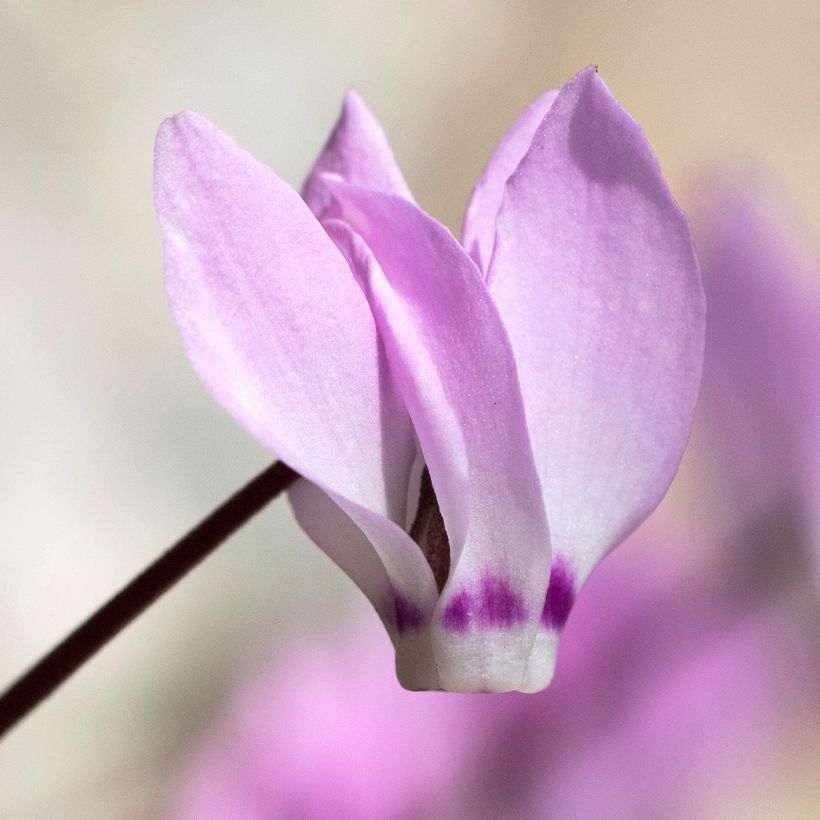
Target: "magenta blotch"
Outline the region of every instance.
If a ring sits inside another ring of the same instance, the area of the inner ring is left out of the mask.
[[[424,619],[422,614],[418,608],[409,600],[398,592],[394,591],[395,613],[395,621],[397,630],[400,636],[409,631],[414,631],[420,629],[424,626]]]
[[[451,600],[445,610],[442,619],[443,626],[450,631],[465,632],[471,624],[485,628],[503,628],[522,624],[526,621],[527,615],[522,597],[503,579],[490,575],[485,575],[482,579],[478,595],[474,597],[464,589],[460,590]]]
[[[573,573],[564,559],[559,556],[553,562],[546,598],[541,618],[542,625],[550,629],[559,630],[563,628],[567,620],[575,600]]]
[[[445,629],[455,632],[465,632],[469,626],[472,616],[472,603],[470,595],[467,591],[463,589],[452,597],[445,610],[442,617],[442,622]]]
[[[476,615],[478,622],[482,625],[497,627],[505,627],[522,624],[526,619],[526,609],[521,595],[514,590],[502,579],[488,575],[482,579],[479,602]]]

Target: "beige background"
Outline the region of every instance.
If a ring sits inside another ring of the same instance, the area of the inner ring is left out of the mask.
[[[383,123],[420,204],[457,230],[470,187],[502,132],[529,100],[591,62],[645,129],[677,194],[686,203],[692,183],[713,162],[750,158],[764,166],[816,237],[820,223],[820,4],[815,2],[476,2],[186,2],[78,2],[0,2],[0,249],[2,300],[0,375],[0,679],[11,678],[210,508],[268,462],[271,457],[221,412],[192,375],[172,326],[162,292],[160,244],[151,204],[151,144],[160,119],[188,106],[207,115],[294,185],[298,185],[335,118],[345,86],[355,84]],[[347,581],[297,532],[285,503],[269,510],[135,625],[0,746],[0,818],[129,818],[155,815],[174,763],[241,672],[304,626],[328,626],[357,601]]]

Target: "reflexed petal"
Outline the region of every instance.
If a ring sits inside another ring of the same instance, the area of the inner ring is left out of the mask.
[[[320,178],[323,173],[333,173],[350,183],[358,186],[401,196],[412,200],[412,195],[399,169],[382,128],[362,99],[354,90],[349,90],[345,97],[339,118],[327,142],[315,163],[304,185],[303,194],[304,200],[315,215],[321,219],[332,202],[332,197]]]
[[[289,499],[298,522],[309,536],[353,581],[367,597],[380,616],[397,650],[398,671],[405,686],[414,689],[439,689],[440,684],[427,631],[438,597],[431,573],[419,548],[402,529],[384,518],[355,507],[342,498],[335,501],[318,487],[301,479],[289,490]]]
[[[556,561],[565,561],[576,589],[603,554],[626,536],[656,505],[671,482],[687,439],[698,389],[702,361],[704,301],[687,219],[673,200],[653,154],[637,124],[620,107],[593,69],[586,69],[564,87],[536,133],[532,145],[508,183],[498,220],[496,247],[488,278],[489,288],[505,321],[516,357],[535,460],[540,475]]]
[[[462,232],[462,245],[485,274],[489,266],[495,241],[496,219],[502,200],[506,183],[509,178],[530,146],[535,132],[557,96],[558,91],[549,91],[528,106],[502,139],[475,187],[466,211]]]
[[[225,408],[287,464],[331,495],[369,536],[398,590],[422,610],[431,608],[437,597],[432,575],[418,548],[404,531],[409,476],[416,444],[408,416],[387,374],[371,311],[346,262],[298,194],[201,116],[188,112],[164,123],[157,137],[155,197],[165,243],[166,282],[171,306],[195,369]]]
[[[365,595],[380,615],[391,635],[397,630],[393,589],[380,558],[362,532],[342,509],[331,500],[329,496],[316,486],[305,480],[299,480],[290,488],[288,495],[296,520],[309,537],[347,574]]]
[[[452,568],[431,632],[441,680],[446,689],[481,690],[516,689],[520,685],[540,614],[548,579],[549,537],[527,433],[514,362],[506,333],[475,265],[444,227],[406,200],[327,181],[342,203],[345,219],[362,237],[367,247],[340,222],[326,226],[340,243],[347,241],[347,255],[368,296],[387,351],[390,368],[411,415],[427,463],[450,540]]]

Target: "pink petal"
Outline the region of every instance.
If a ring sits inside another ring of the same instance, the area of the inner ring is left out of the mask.
[[[370,309],[345,260],[305,204],[293,190],[201,116],[188,112],[164,123],[157,137],[155,197],[165,243],[166,283],[171,306],[195,369],[221,404],[255,436],[303,476],[325,490],[365,532],[377,550],[397,591],[412,598],[415,606],[430,610],[438,597],[431,572],[417,546],[404,531],[410,470],[415,456],[415,441],[407,412],[388,377]]]
[[[164,123],[158,135],[156,153],[156,203],[165,242],[166,281],[171,307],[196,370],[227,410],[265,444],[297,470],[367,508],[404,523],[407,478],[413,456],[410,420],[382,371],[375,326],[366,301],[341,254],[293,190],[201,116],[188,112]],[[394,454],[394,461],[382,463],[385,449]]]
[[[534,137],[531,147],[509,180],[498,219],[497,242],[487,282],[508,330],[517,362],[535,459],[541,480],[555,556],[568,563],[579,585],[602,556],[645,518],[663,496],[675,472],[688,437],[701,371],[704,325],[704,300],[688,223],[669,192],[655,157],[638,126],[614,99],[593,68],[584,70],[564,87]]]
[[[382,128],[360,96],[352,89],[347,92],[339,118],[327,142],[315,163],[304,185],[303,196],[310,209],[317,217],[322,218],[332,202],[332,196],[320,178],[323,173],[334,173],[349,183],[367,188],[401,196],[412,200],[412,195],[399,169]]]
[[[327,223],[338,242],[348,241],[348,257],[370,301],[398,388],[409,410],[433,482],[450,541],[452,567],[432,629],[433,648],[443,688],[463,691],[516,689],[521,683],[543,603],[549,571],[549,537],[530,447],[511,348],[497,312],[474,264],[446,229],[407,200],[328,181],[343,205],[345,219],[361,236],[375,257],[342,223]]]
[[[392,585],[378,554],[359,528],[350,518],[328,495],[315,485],[305,480],[299,480],[290,489],[288,495],[295,516],[299,524],[315,544],[321,548],[351,579],[360,589],[380,615],[392,637],[396,630],[395,608]]]
[[[298,522],[309,536],[357,585],[378,612],[397,650],[396,671],[401,682],[408,689],[421,690],[440,689],[440,682],[427,629],[438,599],[438,593],[429,567],[419,546],[400,528],[385,518],[356,507],[344,499],[329,497],[320,487],[299,480],[290,490],[289,497]]]
[[[495,240],[497,215],[502,202],[506,182],[530,147],[535,132],[557,96],[558,91],[549,91],[531,103],[502,139],[475,187],[466,211],[462,232],[462,245],[485,274],[489,267]]]

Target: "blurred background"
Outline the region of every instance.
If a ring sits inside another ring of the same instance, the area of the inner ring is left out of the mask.
[[[762,171],[792,235],[795,257],[812,259],[820,226],[820,4],[800,0],[727,2],[300,2],[149,2],[0,2],[0,252],[2,259],[0,478],[0,681],[10,680],[189,527],[272,459],[220,409],[192,373],[172,323],[162,287],[161,247],[151,196],[152,142],[160,120],[186,107],[202,112],[297,188],[336,118],[345,88],[355,85],[383,124],[417,201],[457,233],[468,194],[501,135],[529,101],[591,63],[646,132],[677,198],[691,209],[717,169],[752,166]],[[298,530],[284,500],[274,504],[136,623],[0,744],[0,818],[147,818],[161,815],[190,754],[243,680],[277,659],[300,635],[331,635],[360,604],[357,590]],[[685,816],[817,816],[818,715],[806,706],[800,731],[785,738],[776,760],[716,788]],[[701,490],[710,454],[705,443],[693,453],[661,514],[671,521],[711,516]],[[691,561],[692,544],[680,547],[683,563]]]

